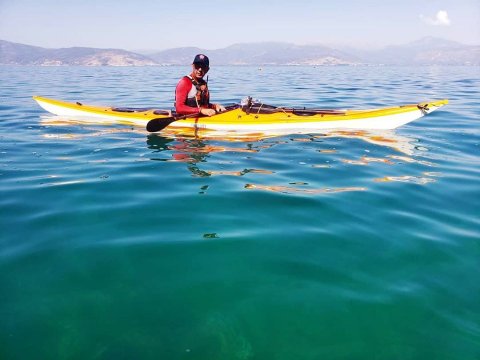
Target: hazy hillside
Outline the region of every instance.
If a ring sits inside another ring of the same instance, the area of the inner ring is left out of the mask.
[[[327,65],[352,64],[359,63],[360,59],[354,55],[344,53],[338,50],[322,46],[300,46],[288,43],[266,42],[268,43],[249,43],[232,45],[226,48],[215,50],[204,50],[196,48],[191,48],[169,49],[149,56],[157,62],[163,64],[187,64],[192,61],[192,54],[200,52],[205,52],[216,64],[229,65],[300,65],[304,64],[313,65]]]
[[[405,45],[391,46],[375,51],[361,51],[350,48],[350,52],[362,58],[366,63],[394,65],[480,65],[480,46],[470,46],[447,40],[428,37]]]
[[[19,44],[0,40],[0,64],[21,65],[75,65],[98,66],[134,66],[155,65],[156,63],[149,58],[142,55],[123,50],[113,49],[102,49],[78,47],[55,49],[49,49],[27,45]]]
[[[150,58],[158,64],[173,65],[183,65],[191,63],[195,55],[199,53],[203,53],[208,54],[211,58],[211,51],[206,50],[195,47],[184,47],[178,48],[170,49],[148,55]]]
[[[319,45],[298,45],[287,43],[272,42],[235,44],[222,49],[208,50],[192,47],[174,48],[151,54],[147,56],[119,49],[102,49],[78,47],[57,49],[49,49],[0,40],[0,64],[13,65],[72,65],[95,66],[105,65],[114,66],[175,65],[183,65],[190,64],[195,54],[203,52],[210,57],[212,64],[219,65],[480,65],[480,46],[470,46],[447,40],[432,38],[425,38],[408,44],[386,47],[380,50],[371,51],[367,50],[350,48],[341,50]]]

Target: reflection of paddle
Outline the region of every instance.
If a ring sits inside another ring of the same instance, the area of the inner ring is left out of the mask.
[[[175,116],[160,118],[155,118],[151,120],[147,123],[146,128],[148,132],[157,132],[162,130],[169,125],[174,122],[180,120],[190,118],[194,118],[202,116],[198,113],[194,113],[196,114],[192,114],[180,116],[175,117]]]

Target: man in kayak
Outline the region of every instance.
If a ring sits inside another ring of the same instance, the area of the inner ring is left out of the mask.
[[[198,113],[206,116],[210,116],[214,115],[218,112],[225,111],[225,109],[222,105],[210,103],[210,99],[207,82],[203,78],[209,70],[209,60],[207,56],[203,54],[199,54],[195,56],[192,66],[192,73],[189,75],[184,77],[178,82],[175,93],[175,108],[178,115],[186,115]]]

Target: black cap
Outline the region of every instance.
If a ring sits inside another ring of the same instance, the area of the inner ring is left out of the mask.
[[[199,54],[195,56],[193,63],[194,64],[203,65],[201,66],[209,67],[209,59],[206,55],[202,54]]]

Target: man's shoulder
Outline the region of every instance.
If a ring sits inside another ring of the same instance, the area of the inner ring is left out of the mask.
[[[186,87],[192,86],[192,84],[191,79],[187,76],[185,76],[181,78],[178,83],[177,86]]]

